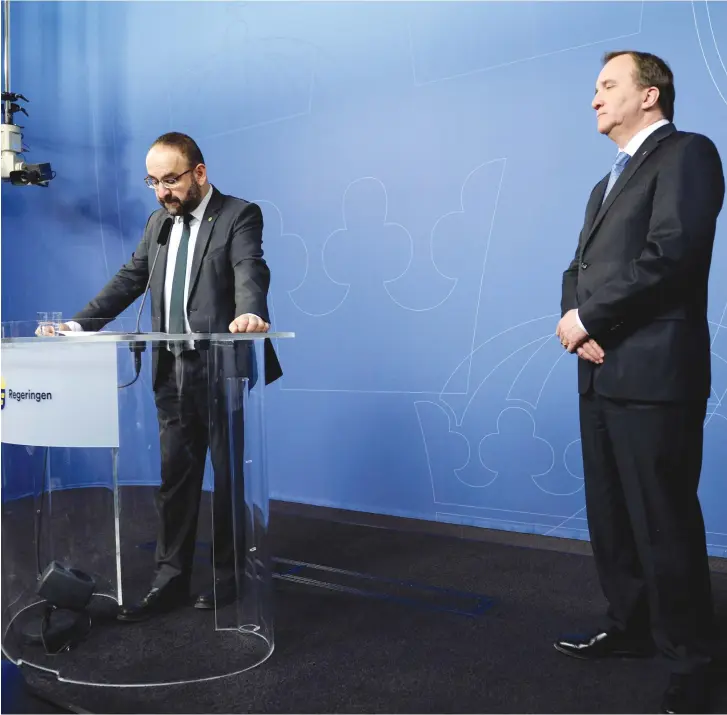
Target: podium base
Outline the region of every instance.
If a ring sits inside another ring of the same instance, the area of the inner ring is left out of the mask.
[[[17,617],[5,633],[3,648],[8,659],[20,666],[41,672],[68,685],[120,687],[160,687],[210,681],[235,675],[257,668],[271,656],[274,647],[259,632],[243,628],[214,629],[214,615],[188,607],[138,624],[127,624],[112,620],[101,625],[92,615],[94,626],[72,647],[54,654],[47,651],[39,635],[42,609],[31,607]],[[66,628],[84,623],[63,620]],[[45,644],[49,646],[49,634],[45,635]],[[57,631],[60,640],[65,634]]]

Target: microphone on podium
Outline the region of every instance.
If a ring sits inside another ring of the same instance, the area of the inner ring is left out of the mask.
[[[152,264],[140,307],[138,312],[135,331],[136,335],[140,333],[140,319],[153,275],[155,266],[162,247],[168,242],[173,224],[173,217],[169,217],[164,220],[156,241],[157,245],[157,250]]]
[[[170,236],[173,224],[173,217],[167,217],[163,223],[156,240],[157,248],[152,264],[138,313],[134,334],[140,334],[140,322],[143,309],[149,290],[155,267],[162,247],[167,244]],[[146,344],[143,342],[133,342],[130,346],[130,350],[134,354],[135,376],[129,383],[119,386],[120,389],[130,386],[138,379],[141,368],[141,354],[146,350]]]

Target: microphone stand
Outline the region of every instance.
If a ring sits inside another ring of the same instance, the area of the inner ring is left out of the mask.
[[[137,316],[136,327],[133,335],[141,335],[140,322],[143,309],[149,290],[157,260],[162,247],[167,243],[170,235],[173,222],[171,217],[166,219],[159,233],[157,240],[158,247],[153,262]],[[136,382],[140,374],[142,361],[141,355],[146,349],[146,343],[139,341],[133,341],[129,347],[134,356],[135,376],[131,381],[123,385],[118,386],[118,390],[128,387]]]

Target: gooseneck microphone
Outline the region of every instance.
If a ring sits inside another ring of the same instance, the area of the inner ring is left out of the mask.
[[[167,244],[170,236],[173,224],[173,218],[169,217],[164,220],[156,241],[158,247],[149,273],[149,277],[147,282],[138,313],[136,323],[135,334],[140,334],[140,322],[143,309],[148,293],[158,257],[162,247]]]
[[[134,334],[137,335],[141,333],[140,328],[140,320],[153,276],[155,267],[162,247],[167,244],[170,236],[173,224],[173,218],[169,217],[164,220],[156,240],[157,248],[152,264],[138,313]],[[129,383],[119,386],[119,389],[125,388],[133,384],[138,379],[141,369],[141,353],[145,352],[146,346],[144,342],[134,342],[130,345],[130,349],[134,355],[135,376]]]

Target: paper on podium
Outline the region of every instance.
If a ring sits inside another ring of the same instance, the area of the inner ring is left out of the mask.
[[[58,333],[59,335],[72,337],[81,336],[85,337],[91,335],[102,335],[106,336],[123,335],[129,335],[129,333],[125,331],[60,331],[59,329]]]

